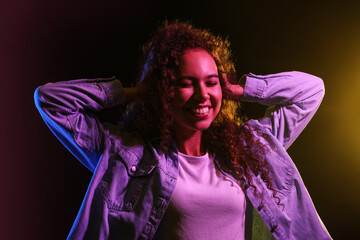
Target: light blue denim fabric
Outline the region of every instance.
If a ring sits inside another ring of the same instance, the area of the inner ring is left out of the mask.
[[[65,146],[94,174],[76,219],[67,239],[153,239],[171,198],[178,175],[178,162],[176,145],[172,144],[171,154],[164,155],[148,142],[144,142],[140,136],[121,131],[114,126],[100,122],[93,112],[120,105],[124,100],[122,85],[115,77],[98,79],[85,79],[45,84],[35,91],[35,103],[46,124]],[[324,85],[320,78],[302,72],[286,72],[263,76],[251,74],[247,75],[244,94],[241,101],[255,102],[269,106],[264,118],[248,121],[249,125],[257,130],[257,134],[261,141],[272,149],[266,156],[273,183],[283,206],[279,206],[259,176],[253,176],[253,182],[263,199],[263,205],[259,198],[254,195],[253,188],[247,188],[245,192],[247,197],[246,239],[251,239],[251,206],[255,208],[275,238],[284,240],[327,239],[331,238],[316,212],[310,197],[294,164],[286,151],[314,115],[324,95]],[[219,169],[227,176],[234,179],[231,173],[227,173]]]

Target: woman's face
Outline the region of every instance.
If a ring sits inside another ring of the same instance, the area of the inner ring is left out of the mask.
[[[193,131],[202,131],[207,129],[211,124],[219,112],[221,106],[222,96],[222,90],[220,84],[217,67],[215,62],[211,55],[206,51],[202,49],[190,49],[185,52],[180,60],[179,69],[176,82],[174,106],[171,113],[174,118],[174,122],[176,130]]]

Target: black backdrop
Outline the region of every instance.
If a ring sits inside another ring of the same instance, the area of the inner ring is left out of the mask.
[[[61,145],[44,124],[33,103],[33,93],[37,86],[48,82],[87,77],[107,77],[116,75],[126,86],[137,76],[139,49],[156,25],[166,19],[191,20],[196,26],[208,28],[214,33],[230,37],[239,75],[250,72],[264,74],[292,70],[305,71],[323,78],[326,86],[326,96],[317,114],[294,144],[290,147],[289,152],[301,173],[321,217],[334,239],[352,239],[358,231],[360,166],[359,122],[360,60],[360,4],[348,1],[314,1],[308,3],[303,1],[178,1],[98,1],[92,0],[84,1],[36,0],[10,1],[0,0],[0,41],[1,115],[0,234],[0,239],[65,239],[75,218],[92,174],[83,166]],[[248,106],[248,112],[258,111],[257,106]]]

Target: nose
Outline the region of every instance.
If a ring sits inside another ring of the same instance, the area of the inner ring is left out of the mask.
[[[199,83],[201,84],[197,84],[197,85],[194,90],[195,90],[194,95],[194,97],[195,99],[203,101],[209,99],[210,97],[208,93],[208,90],[206,86],[204,85],[206,84]]]

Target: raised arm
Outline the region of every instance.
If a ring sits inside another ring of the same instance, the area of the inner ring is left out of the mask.
[[[45,84],[36,89],[34,96],[36,106],[45,122],[51,130],[73,155],[77,157],[89,170],[94,171],[101,155],[103,149],[104,132],[101,124],[94,113],[106,108],[110,108],[135,99],[137,94],[136,89],[124,89],[119,81],[114,77],[112,78],[88,79],[83,79]]]
[[[293,71],[294,72],[286,72],[268,75],[256,75],[251,73],[246,76],[246,81],[244,90],[241,101],[254,102],[269,106],[264,117],[258,120],[251,120],[262,126],[269,130],[280,142],[287,149],[301,132],[312,118],[319,106],[325,93],[323,81],[317,77],[306,73]]]

